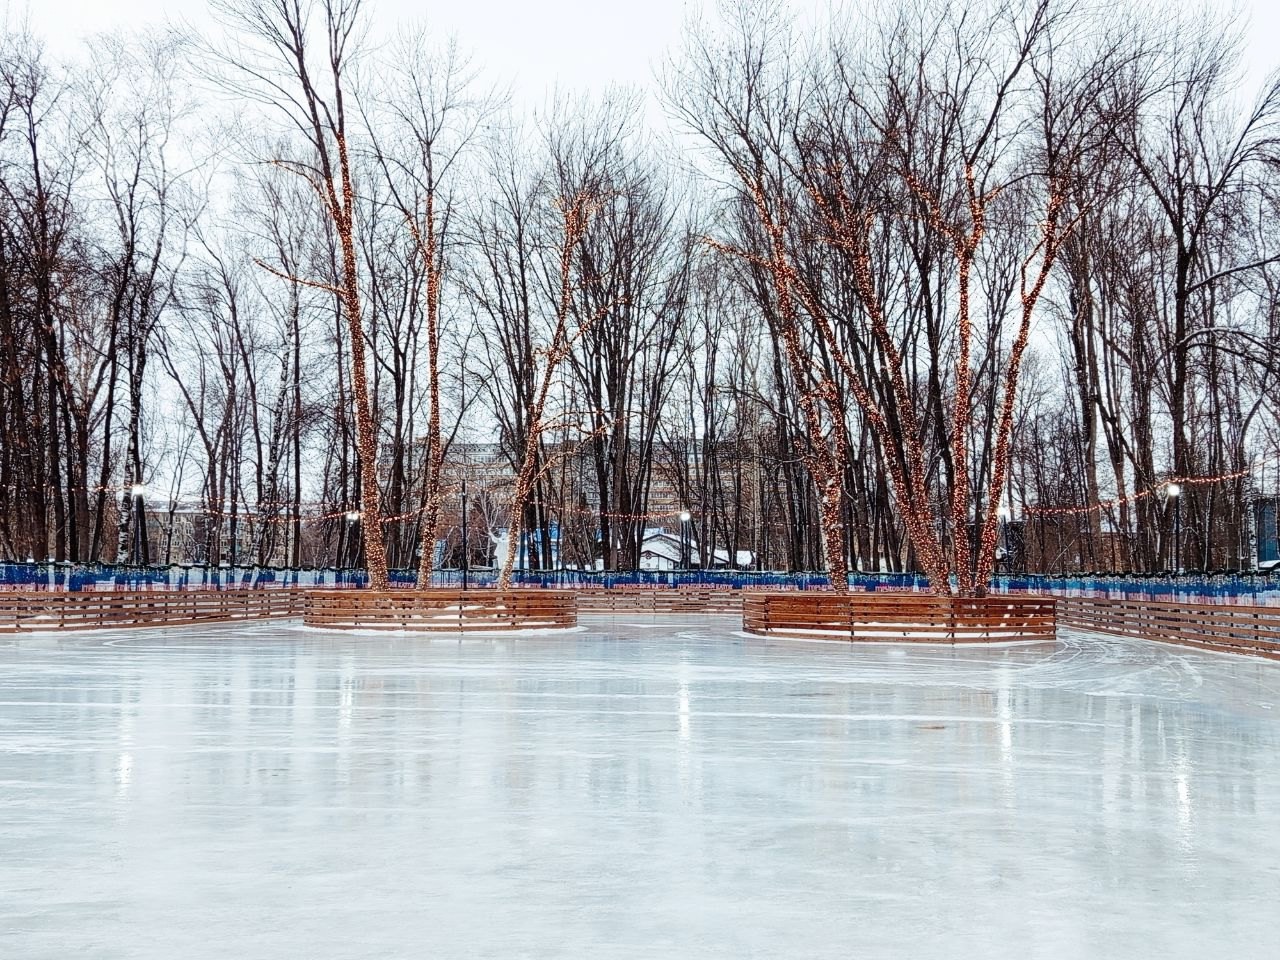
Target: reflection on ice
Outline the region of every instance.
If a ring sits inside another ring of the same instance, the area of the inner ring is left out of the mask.
[[[1074,634],[1053,645],[989,649],[842,645],[742,638],[733,619],[600,619],[561,636],[467,638],[349,637],[273,624],[0,642],[0,957],[727,957],[1277,957],[1280,943],[1273,919],[1280,877],[1280,665]]]

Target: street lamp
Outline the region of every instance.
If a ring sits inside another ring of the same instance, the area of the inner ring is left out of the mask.
[[[146,493],[145,487],[141,484],[136,484],[131,487],[131,494],[133,499],[135,519],[133,541],[133,564],[141,564],[146,533],[145,528],[146,519],[144,498]]]
[[[461,527],[462,533],[462,587],[464,591],[468,589],[469,583],[468,521],[468,501],[467,480],[465,472],[462,479],[461,499],[462,505]]]
[[[356,526],[361,518],[361,512],[356,509],[351,509],[344,515],[348,525],[348,566],[356,567],[359,556],[359,550],[356,540]]]
[[[1180,545],[1180,521],[1181,505],[1180,495],[1182,491],[1181,485],[1176,482],[1171,482],[1166,485],[1165,491],[1167,501],[1172,500],[1174,507],[1174,539],[1173,568],[1175,576],[1181,572]]]
[[[691,513],[687,510],[682,510],[679,516],[681,522],[680,557],[681,568],[688,570],[690,564],[690,547],[688,533],[688,525],[691,519]]]
[[[998,554],[1004,565],[1004,571],[1007,576],[1012,573],[1011,564],[1009,558],[1008,535],[1008,523],[1011,517],[1011,511],[1007,506],[1001,505],[997,511],[999,522],[999,549]]]

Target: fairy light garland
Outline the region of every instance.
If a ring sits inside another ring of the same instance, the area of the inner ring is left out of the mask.
[[[880,461],[890,474],[894,496],[916,554],[935,591],[944,592],[947,588],[946,566],[941,544],[934,530],[932,510],[919,494],[926,488],[925,459],[919,426],[902,371],[902,357],[888,330],[887,321],[876,293],[868,239],[874,221],[871,211],[855,210],[843,190],[837,197],[834,210],[824,196],[812,186],[809,191],[826,222],[833,242],[849,256],[857,294],[871,322],[872,334],[885,357],[890,374],[890,388],[903,423],[902,437],[890,427],[881,406],[874,401],[861,376],[838,345],[836,339],[816,301],[807,304],[837,361],[841,364],[859,406],[880,441]],[[906,455],[900,460],[895,441],[901,441]]]
[[[800,340],[795,296],[805,297],[805,291],[786,251],[785,224],[770,212],[762,184],[756,181],[751,188],[757,214],[769,237],[770,257],[764,265],[769,271],[777,301],[787,359],[800,394],[799,405],[804,416],[812,450],[804,459],[818,492],[823,545],[831,583],[838,594],[847,592],[848,575],[843,517],[843,474],[847,459],[847,446],[842,446],[842,427],[836,427],[836,450],[832,451],[823,427],[819,401],[823,402],[830,412],[833,422],[841,422],[842,414],[836,387],[827,373],[816,371]],[[815,312],[806,297],[806,309]],[[807,386],[812,376],[815,382],[813,386]]]
[[[1055,515],[1080,514],[1109,509],[1160,494],[1169,483],[1197,486],[1225,482],[1250,475],[1256,467],[1251,466],[1242,470],[1215,475],[1192,477],[1171,477],[1154,488],[1084,506],[1054,507],[1028,505],[1023,508],[1027,514]],[[555,515],[601,518],[623,522],[658,522],[676,520],[682,511],[678,509],[635,512],[601,510],[590,506],[580,507],[567,505],[547,504],[548,512]],[[322,512],[304,512],[300,518],[309,524],[344,518],[354,507],[331,505]],[[249,523],[293,523],[294,516],[263,516],[247,501],[240,515]],[[420,507],[400,514],[382,516],[379,521],[385,524],[412,521],[421,516],[425,508]],[[498,507],[509,507],[515,500],[510,496],[498,496],[488,491],[488,497]],[[460,487],[441,487],[441,499],[458,495]],[[301,503],[302,508],[320,509],[326,505],[315,503]],[[112,487],[113,491],[124,492],[129,487]],[[292,507],[300,504],[291,502],[285,505]]]
[[[360,526],[364,546],[369,588],[374,591],[386,590],[389,586],[387,558],[381,523],[381,510],[377,471],[377,435],[373,424],[369,399],[364,350],[364,336],[360,308],[352,217],[354,198],[344,139],[339,133],[337,137],[340,153],[344,209],[338,211],[337,223],[342,251],[344,278],[344,297],[351,343],[352,386],[356,409],[357,449],[361,478],[361,494],[363,522]]]
[[[435,224],[435,194],[432,188],[426,195],[426,212],[427,235],[424,242],[414,223],[412,232],[426,261],[427,277],[427,300],[426,309],[428,364],[428,385],[430,408],[427,436],[427,456],[422,525],[419,548],[419,565],[417,585],[422,590],[430,585],[434,563],[435,545],[439,523],[443,457],[441,439],[438,352],[439,345],[438,316],[442,265],[439,258]]]
[[[1056,259],[1066,231],[1059,230],[1059,219],[1065,200],[1065,195],[1056,182],[1051,180],[1044,231],[1040,241],[1023,262],[1020,273],[1020,300],[1022,308],[1019,329],[1012,348],[1006,371],[988,501],[981,531],[980,549],[976,573],[977,584],[984,589],[994,573],[999,535],[998,508],[1010,462],[1014,408],[1022,358],[1028,343],[1032,316]],[[1038,255],[1040,259],[1039,271],[1030,289],[1027,284],[1028,269]]]
[[[1245,469],[1213,476],[1189,477],[1170,477],[1154,487],[1127,496],[1114,498],[1089,505],[1065,507],[1044,507],[1032,505],[1024,507],[1025,513],[1043,515],[1082,515],[1097,511],[1110,510],[1122,505],[1134,503],[1149,497],[1160,496],[1170,483],[1186,486],[1205,486],[1237,479],[1251,474],[1256,464]]]
[[[978,195],[972,163],[965,163],[964,174],[971,229],[963,233],[945,222],[932,203],[931,220],[935,228],[951,239],[958,266],[958,347],[955,367],[956,385],[953,407],[950,444],[952,461],[951,521],[953,531],[952,546],[960,593],[966,595],[974,591],[976,580],[986,581],[974,567],[967,527],[971,495],[968,470],[968,436],[971,417],[970,402],[972,387],[971,357],[972,327],[970,292],[972,267],[985,234],[985,213],[988,197]],[[980,553],[985,555],[985,544]]]

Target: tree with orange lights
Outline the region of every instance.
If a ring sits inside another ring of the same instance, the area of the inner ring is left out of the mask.
[[[469,63],[452,42],[437,50],[422,30],[407,34],[392,57],[393,74],[379,104],[387,116],[390,135],[374,149],[393,201],[406,226],[424,270],[426,373],[429,411],[425,438],[417,579],[418,588],[430,587],[439,528],[444,479],[445,444],[442,431],[440,359],[441,353],[441,294],[446,265],[446,246],[455,203],[448,182],[480,126],[493,109],[490,97],[472,92],[477,78]]]
[[[810,426],[810,472],[823,500],[823,530],[830,545],[842,543],[841,476],[850,444],[843,394],[846,390],[874,435],[913,549],[934,591],[983,594],[995,567],[998,511],[1007,475],[1014,405],[1032,320],[1070,221],[1064,214],[1064,192],[1072,177],[1088,176],[1091,155],[1116,126],[1124,92],[1115,72],[1127,61],[1123,47],[1070,48],[1077,61],[1070,69],[1050,56],[1063,21],[1051,15],[1049,0],[1041,0],[1023,17],[999,7],[987,19],[905,13],[865,50],[834,40],[829,51],[800,58],[784,17],[770,6],[743,4],[724,45],[697,36],[675,104],[736,175],[740,190],[757,215],[761,238],[750,250],[719,242],[725,251],[769,264],[782,339]],[[1018,253],[1016,327],[1006,343],[1001,301],[989,302],[983,364],[994,415],[979,423],[975,403],[975,280],[995,214]],[[937,277],[956,303],[954,324],[920,342],[912,325],[890,315]],[[938,237],[928,264],[913,258],[904,237],[922,232]],[[925,444],[930,417],[946,470],[940,490]],[[983,475],[975,475],[969,452],[978,442],[991,451]],[[843,581],[843,560],[827,549],[832,581]],[[932,375],[922,379],[914,368],[919,354],[928,354]],[[1021,209],[1041,205],[1034,222],[1011,208],[1015,198]],[[820,366],[810,357],[811,343],[828,363]],[[949,377],[940,361],[951,356]]]
[[[378,437],[369,395],[357,245],[356,199],[346,102],[348,74],[357,50],[362,24],[360,0],[338,3],[309,0],[214,0],[213,7],[233,34],[228,45],[215,51],[218,61],[231,68],[230,85],[247,98],[283,113],[307,147],[303,156],[276,156],[269,161],[303,178],[316,193],[337,234],[341,265],[338,285],[308,280],[310,285],[328,289],[341,301],[347,328],[360,476],[361,509],[359,515],[370,589],[385,590],[389,586],[378,473]],[[316,58],[313,20],[319,18],[324,56]]]

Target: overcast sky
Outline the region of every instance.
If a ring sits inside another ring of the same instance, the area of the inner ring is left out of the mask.
[[[569,90],[598,90],[613,82],[650,87],[654,66],[676,42],[689,11],[704,9],[699,0],[417,0],[366,0],[380,23],[377,33],[389,32],[396,22],[421,18],[457,36],[463,48],[471,51],[491,82],[509,84],[521,100],[538,104],[556,83]],[[7,0],[11,23],[28,10],[33,27],[58,55],[71,52],[81,36],[120,27],[131,28],[187,18],[198,25],[206,23],[202,0]],[[1226,13],[1235,9],[1251,23],[1246,60],[1250,83],[1256,90],[1264,76],[1280,62],[1280,0],[1208,0]],[[827,0],[794,0],[797,7],[807,10],[827,7]]]

